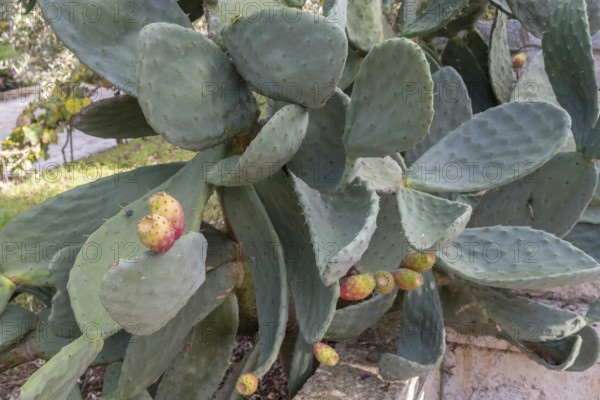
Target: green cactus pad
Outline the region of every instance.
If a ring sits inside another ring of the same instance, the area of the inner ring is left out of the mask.
[[[181,202],[186,219],[186,226],[190,226],[195,219],[196,215],[201,216],[205,205],[213,189],[205,182],[206,166],[223,158],[224,150],[221,146],[198,154],[193,160],[189,162],[166,182],[149,191],[105,222],[101,227],[91,234],[80,252],[70,273],[68,288],[73,310],[80,326],[95,326],[102,330],[104,335],[109,335],[119,327],[100,302],[101,282],[107,271],[120,259],[132,260],[147,249],[139,241],[137,233],[137,225],[140,218],[148,213],[147,200],[153,193],[165,191]]]
[[[401,34],[406,37],[425,36],[442,28],[451,21],[458,17],[461,12],[468,4],[470,0],[460,0],[449,2],[445,0],[430,0],[427,4],[416,16],[414,20],[409,23],[402,26]]]
[[[104,344],[103,340],[99,338],[92,340],[86,336],[82,336],[66,346],[57,354],[33,374],[21,388],[18,400],[63,400],[67,399],[70,393],[75,386],[79,377],[101,351]]]
[[[469,223],[469,227],[501,225],[516,226],[530,226],[535,229],[544,230],[561,238],[570,231],[580,218],[595,192],[598,173],[595,164],[585,159],[580,152],[573,153],[560,153],[532,174],[524,177],[515,182],[489,192],[482,196]]]
[[[401,261],[409,252],[410,248],[404,234],[400,220],[399,208],[397,202],[396,195],[391,194],[389,195],[382,195],[380,199],[380,209],[377,218],[375,231],[370,241],[367,249],[362,256],[356,267],[361,273],[374,273],[381,270],[390,271],[398,269]]]
[[[599,115],[597,86],[591,40],[584,0],[559,0],[556,7],[550,16],[549,22],[544,33],[542,44],[545,63],[545,68],[559,103],[568,111],[572,119],[572,129],[578,148],[584,148],[593,138],[587,138],[589,132],[595,125]],[[573,45],[574,40],[578,45]]]
[[[395,160],[388,156],[383,158],[360,158],[361,164],[358,175],[362,180],[370,183],[374,190],[378,193],[390,194],[395,192],[404,185],[403,176],[403,172],[400,166]]]
[[[495,20],[492,29],[489,51],[489,75],[493,90],[496,97],[500,103],[505,103],[509,100],[512,90],[513,77],[512,58],[510,52],[508,41],[507,22],[507,15],[501,12],[497,12]]]
[[[471,120],[463,124],[438,142],[413,163],[407,174],[407,186],[430,192],[472,192],[501,186],[519,179],[524,168],[532,172],[549,160],[557,153],[567,137],[570,125],[570,118],[565,111],[549,103],[536,102],[534,103],[509,103],[494,108],[477,115]],[[529,117],[522,118],[523,114]],[[519,146],[513,146],[518,142]]]
[[[289,391],[292,398],[297,394],[312,374],[314,360],[313,347],[313,343],[307,343],[301,335],[299,335],[296,341],[294,348],[288,381]]]
[[[231,354],[234,348],[238,322],[238,308],[236,296],[230,296],[205,319],[195,326],[184,347],[162,377],[154,400],[169,400],[176,399],[185,400],[208,399],[218,387],[229,365]]]
[[[433,33],[432,36],[443,36],[452,37],[457,35],[462,30],[472,29],[476,23],[482,16],[488,6],[488,0],[469,0],[467,5],[463,8],[457,16],[441,29],[438,31]]]
[[[284,251],[289,286],[301,334],[307,342],[313,343],[321,340],[334,316],[337,300],[339,296],[339,286],[337,282],[329,286],[324,285],[321,278],[321,272],[317,264],[317,255],[314,253],[311,234],[303,216],[291,178],[280,172],[267,182],[263,181],[256,185],[256,189],[262,201],[281,242],[286,244]]]
[[[441,61],[437,52],[437,50],[433,49],[424,43],[420,43],[420,46],[424,51],[425,56],[429,64],[430,72],[432,75],[436,72],[442,68]],[[438,93],[434,91],[434,96]],[[435,106],[435,100],[434,103]]]
[[[30,311],[15,304],[8,304],[6,308],[0,317],[0,351],[4,351],[25,336],[30,331],[36,328],[38,317]]]
[[[396,23],[401,31],[405,25],[406,26],[414,21],[423,11],[427,6],[430,0],[417,0],[413,1],[401,2],[400,6],[398,10],[398,15]]]
[[[324,194],[311,188],[300,179],[292,175],[294,189],[310,232],[312,242],[317,259],[317,263],[324,285],[330,286],[344,276],[353,265],[358,262],[365,251],[376,227],[376,221],[379,210],[379,198],[369,183],[359,179],[349,186],[341,193],[333,195]]]
[[[419,289],[407,291],[404,296],[402,304],[402,313],[400,327],[400,337],[396,354],[387,353],[383,354],[379,361],[379,372],[385,380],[395,380],[408,379],[434,369],[441,363],[445,349],[445,332],[441,305],[436,286],[435,279],[431,270],[423,273],[424,283]]]
[[[344,67],[342,75],[338,83],[338,87],[343,90],[348,89],[354,82],[359,71],[362,60],[361,56],[355,51],[351,48],[349,48],[347,58]]]
[[[206,281],[176,316],[158,331],[148,336],[134,336],[128,347],[123,361],[123,365],[117,389],[115,393],[119,399],[132,397],[142,392],[160,377],[177,356],[193,326],[204,319],[228,297],[240,280],[241,272],[237,263],[227,263],[207,273]]]
[[[575,335],[562,339],[554,341],[540,342],[532,342],[520,341],[510,336],[508,332],[502,332],[501,337],[509,342],[519,349],[523,354],[532,360],[548,369],[556,371],[562,371],[567,370],[574,365],[582,349],[583,340],[581,336]]]
[[[278,171],[289,161],[299,149],[306,134],[309,121],[309,113],[302,107],[292,104],[279,109],[262,128],[241,156],[234,156],[223,160],[218,163],[209,171],[207,178],[210,183],[221,186],[236,186],[253,184],[272,175]]]
[[[519,289],[544,290],[563,285],[572,285],[586,282],[600,272],[600,265],[591,257],[569,243],[546,232],[525,227],[509,227],[495,226],[491,227],[466,229],[456,240],[439,251],[436,266],[448,272],[482,285]]]
[[[284,249],[264,207],[254,188],[249,187],[227,188],[223,191],[223,206],[228,220],[248,262],[255,288],[256,303],[259,321],[259,335],[261,343],[261,352],[256,370],[253,371],[259,379],[268,371],[276,360],[282,343],[288,316],[288,293]]]
[[[112,393],[116,390],[120,373],[121,372],[122,362],[118,361],[120,362],[115,362],[107,365],[104,373],[104,378],[102,388],[102,396],[106,397]]]
[[[413,148],[407,151],[404,158],[407,163],[411,164],[425,152],[450,132],[471,119],[473,115],[471,108],[471,102],[467,88],[462,80],[461,76],[451,67],[444,67],[432,75],[432,79],[434,83],[434,114],[428,135]]]
[[[348,1],[346,33],[350,44],[356,49],[366,53],[370,51],[372,47],[384,41],[384,29],[381,17],[382,16],[381,1],[375,0],[352,0]]]
[[[75,385],[67,398],[67,400],[83,400],[83,398],[80,390],[78,385]]]
[[[214,38],[215,42],[220,43],[222,41],[221,32],[229,25],[240,17],[247,17],[260,10],[267,10],[273,7],[282,5],[284,1],[274,0],[221,0],[219,1],[206,1],[205,6],[209,12],[207,16],[207,24],[209,32]]]
[[[341,77],[347,54],[347,41],[342,29],[337,25],[324,17],[315,15],[311,12],[288,8],[272,7],[243,17],[223,30],[223,36],[228,52],[241,75],[256,92],[276,100],[282,100],[302,105],[308,108],[319,108],[333,95],[337,83]],[[316,57],[315,54],[327,54],[327,57]]]
[[[145,25],[157,22],[168,22],[191,28],[190,21],[178,6],[176,0],[150,0],[144,1],[114,0],[80,0],[73,2],[66,0],[39,0],[38,3],[45,19],[63,43],[84,63],[120,89],[135,95],[137,91],[135,73],[135,56],[136,40],[139,32]]]
[[[170,250],[165,253],[159,253],[149,250],[131,260],[120,260],[107,271],[101,282],[100,301],[109,313],[126,331],[139,336],[147,336],[157,331],[165,325],[183,308],[190,298],[204,282],[207,241],[201,233],[189,232],[178,239]]]
[[[464,203],[447,200],[407,188],[402,188],[396,193],[402,229],[409,245],[415,250],[421,252],[436,250],[457,237],[465,228],[471,215],[472,210],[470,206]]]
[[[545,30],[552,25],[553,21],[550,20],[552,12],[557,8],[560,0],[548,0],[536,2],[532,2],[528,0],[506,0],[507,5],[513,14],[523,25],[527,31],[541,39]],[[600,9],[596,0],[586,0],[587,6],[587,13],[589,20],[589,27],[592,36],[600,30]]]
[[[305,138],[297,152],[287,166],[289,170],[306,182],[309,186],[324,192],[336,192],[342,190],[355,178],[359,165],[359,161],[347,160],[342,139],[343,135],[347,109],[351,99],[337,88],[334,94],[323,107],[309,111],[309,122]]]
[[[353,87],[352,98],[347,115],[344,139],[347,154],[350,158],[367,157],[381,157],[413,148],[428,132],[433,114],[433,85],[428,64],[422,49],[418,45],[406,38],[394,38],[374,47],[364,59]],[[388,106],[395,103],[401,98],[399,107]]]
[[[89,135],[104,138],[114,138],[118,139],[127,138],[136,138],[157,135],[147,122],[141,109],[136,99],[129,96],[115,96],[115,97],[99,100],[86,107],[77,114],[73,121],[73,125],[78,129]]]
[[[390,309],[396,298],[398,291],[395,287],[394,291],[386,295],[376,295],[365,301],[342,308],[337,310],[333,320],[325,336],[327,340],[337,341],[357,337],[363,332],[376,324],[383,315]]]
[[[349,0],[324,0],[323,5],[323,15],[340,26],[341,30],[345,30],[347,25],[348,19],[348,8]]]
[[[81,332],[77,326],[76,319],[71,306],[67,285],[70,272],[74,264],[76,257],[82,246],[67,246],[55,254],[48,267],[50,272],[52,285],[57,290],[52,298],[51,311],[48,318],[48,322],[58,328],[58,335],[62,337],[74,338],[80,336]]]
[[[582,341],[582,350],[574,362],[566,371],[576,371],[574,372],[584,371],[590,368],[596,364],[600,355],[600,342],[598,334],[594,328],[588,325],[577,332],[577,336],[581,337]]]
[[[539,52],[527,63],[527,67],[520,77],[511,95],[510,101],[524,102],[545,101],[552,103],[558,106],[559,104],[545,69],[544,57],[543,52]]]
[[[467,88],[471,101],[473,113],[476,114],[484,111],[496,105],[496,100],[490,84],[487,72],[487,50],[481,51],[487,46],[481,37],[475,30],[471,32],[463,39],[456,37],[450,39],[444,48],[441,56],[443,65],[453,67],[461,76]],[[469,39],[468,45],[465,39]]]
[[[140,32],[137,51],[136,70],[139,86],[139,103],[149,125],[171,143],[188,150],[200,150],[211,147],[251,128],[258,116],[257,105],[251,93],[227,57],[214,43],[198,32],[172,24],[156,23],[146,27]],[[170,65],[174,60],[178,60],[176,65]]]
[[[572,230],[564,238],[564,240],[569,242],[589,255],[599,262],[600,262],[600,248],[598,245],[598,238],[600,234],[600,225],[580,222],[574,226]]]
[[[455,332],[464,335],[498,337],[499,331],[496,324],[491,321],[486,311],[475,296],[470,285],[466,284],[464,280],[455,280],[450,284],[441,286],[439,289],[440,300],[443,307],[444,321],[445,326]]]
[[[475,285],[468,285],[469,289],[477,300],[479,306],[484,308],[489,318],[499,325],[501,330],[509,332],[512,337],[520,341],[537,342],[542,342],[562,339],[578,332],[586,325],[585,320],[574,312],[550,306],[524,298],[516,296],[501,290]]]
[[[49,360],[56,355],[66,346],[72,343],[76,339],[62,337],[58,334],[61,327],[48,323],[49,309],[45,309],[39,316],[39,322],[38,329],[29,333],[19,345],[25,351],[29,358],[37,358]],[[115,335],[105,340],[102,350],[91,363],[90,366],[106,364],[122,359],[131,337],[127,332],[120,332]],[[92,328],[83,333],[87,341],[95,341],[98,337]]]
[[[81,244],[85,241],[85,236],[90,234],[129,203],[144,194],[148,188],[161,184],[181,168],[183,164],[167,164],[141,168],[102,178],[55,196],[19,215],[6,224],[0,231],[0,240],[3,244],[3,257],[0,261],[0,269],[11,281],[36,286],[50,286],[51,277],[48,265],[55,253],[60,249],[68,245]],[[0,289],[15,285],[5,278],[0,278]],[[95,179],[103,170],[94,169],[87,172],[90,179]],[[19,247],[35,250],[22,253]],[[134,215],[136,222],[143,214]],[[1,284],[6,281],[6,285]]]
[[[14,282],[3,275],[0,275],[0,313],[4,312],[8,303],[11,299],[15,291],[16,287]],[[1,238],[1,232],[0,235]],[[5,254],[2,255],[5,256]]]

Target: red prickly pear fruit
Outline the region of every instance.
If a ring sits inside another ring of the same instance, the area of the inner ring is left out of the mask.
[[[369,296],[373,291],[376,285],[375,280],[371,274],[360,274],[351,276],[344,282],[340,289],[340,297],[347,300],[356,301],[361,300]]]
[[[167,218],[160,215],[153,214],[145,216],[141,219],[138,225],[138,234],[141,242],[147,247],[157,252],[163,253],[169,250],[173,245],[175,241],[175,230]]]
[[[155,214],[160,215],[168,219],[174,228],[175,230],[175,239],[178,239],[182,235],[185,225],[183,208],[178,200],[164,192],[159,192],[152,195],[148,200],[148,204],[151,214]]]
[[[419,273],[407,268],[402,268],[393,272],[392,272],[395,282],[398,287],[403,290],[413,290],[418,288],[423,285],[423,276]]]
[[[322,364],[329,366],[335,366],[339,361],[339,356],[337,352],[330,346],[324,343],[318,342],[313,345],[313,352],[318,361]]]
[[[246,373],[241,375],[238,380],[236,384],[236,390],[242,395],[247,396],[251,395],[255,393],[258,387],[259,381],[257,377],[254,373]]]
[[[395,283],[394,278],[390,272],[384,271],[380,271],[374,274],[375,285],[374,292],[383,295],[391,293],[395,287]]]
[[[435,263],[436,259],[435,254],[429,253],[412,253],[405,257],[401,262],[401,266],[412,270],[418,272],[424,272],[432,268]]]
[[[524,53],[517,53],[512,59],[512,65],[513,69],[519,69],[523,67],[527,60],[527,55]]]

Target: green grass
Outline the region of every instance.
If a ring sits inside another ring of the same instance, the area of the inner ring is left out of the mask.
[[[8,60],[9,59],[18,56],[18,52],[9,44],[0,44],[0,61]]]
[[[178,161],[187,161],[193,157],[193,152],[183,150],[166,142],[161,137],[156,137],[131,140],[127,143],[94,155],[71,165],[44,172],[38,176],[34,176],[24,181],[0,186],[0,228],[17,215],[42,202],[48,198],[94,179],[143,166]]]

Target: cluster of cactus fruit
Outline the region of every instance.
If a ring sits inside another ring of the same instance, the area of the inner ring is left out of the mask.
[[[378,364],[382,378],[394,380],[422,375],[440,365],[445,349],[445,324],[472,334],[475,326],[493,325],[499,337],[513,344],[534,361],[552,370],[583,371],[597,362],[600,342],[590,323],[600,319],[600,305],[594,305],[585,318],[570,310],[545,305],[518,294],[582,283],[600,276],[600,196],[595,161],[600,155],[600,123],[591,36],[600,29],[599,0],[554,0],[532,10],[529,2],[466,0],[451,1],[326,0],[322,7],[295,2],[231,0],[136,0],[96,1],[36,0],[39,8],[60,39],[87,65],[126,94],[93,103],[76,116],[75,126],[88,134],[106,138],[131,138],[160,135],[170,143],[198,153],[190,162],[149,166],[101,179],[58,195],[12,220],[0,232],[0,326],[4,328],[0,335],[0,366],[3,370],[38,357],[48,360],[12,397],[23,399],[53,400],[82,398],[76,380],[91,365],[106,365],[102,397],[109,399],[229,399],[252,394],[278,357],[288,377],[290,396],[294,396],[313,372],[314,360],[333,367],[340,359],[329,343],[360,335],[389,312],[399,312],[402,326],[419,327],[428,335],[400,335],[397,351],[383,354]],[[542,51],[530,60],[512,58],[507,40],[507,19],[518,18],[528,31],[542,39]],[[237,334],[258,332],[258,342],[226,376]],[[223,209],[225,228],[222,232],[202,221],[203,210],[213,194]],[[12,302],[19,293],[30,293],[47,306],[38,316]],[[494,21],[489,40],[484,40],[474,24],[491,8]],[[101,11],[93,22],[84,11],[92,6]],[[536,327],[525,336],[513,327]],[[515,85],[512,67],[523,70]],[[199,20],[204,30],[192,29]]]
[[[354,301],[363,300],[373,293],[384,295],[390,294],[396,285],[401,290],[412,290],[417,289],[422,286],[424,281],[422,273],[431,269],[435,263],[435,254],[430,253],[426,254],[415,252],[406,256],[399,265],[403,267],[393,271],[379,271],[374,274],[367,273],[349,276],[340,288],[340,297],[344,299]]]

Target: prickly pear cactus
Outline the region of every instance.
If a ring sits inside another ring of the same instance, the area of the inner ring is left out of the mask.
[[[326,1],[323,10],[310,3],[225,0],[207,2],[135,0],[135,23],[107,16],[115,5],[100,0],[103,20],[94,24],[80,16],[55,19],[47,0],[37,2],[56,34],[82,61],[128,95],[91,104],[76,117],[78,128],[105,139],[161,135],[166,141],[198,153],[190,162],[137,169],[133,184],[122,174],[85,185],[57,196],[14,219],[0,231],[0,352],[4,369],[40,357],[48,360],[12,398],[47,400],[77,398],[77,378],[90,365],[107,364],[103,394],[106,399],[162,399],[231,398],[255,393],[278,356],[289,375],[290,397],[295,394],[310,375],[315,361],[334,367],[339,357],[330,344],[361,334],[391,309],[397,296],[403,296],[401,329],[411,323],[437,335],[402,335],[395,353],[385,353],[379,363],[381,377],[398,380],[422,374],[440,365],[445,350],[444,321],[493,321],[499,337],[512,343],[534,361],[554,370],[581,371],[595,364],[600,348],[598,336],[587,324],[599,320],[598,304],[585,317],[516,295],[511,290],[543,290],[600,277],[597,159],[600,155],[600,124],[591,35],[598,30],[600,18],[591,0],[548,1],[524,27],[542,38],[542,52],[523,68],[522,81],[514,82],[506,24],[526,2],[497,0],[491,38],[487,42],[473,26],[489,6],[487,0],[454,1],[441,18],[431,18],[446,2],[435,0],[398,8],[388,0]],[[243,328],[257,330],[261,340],[225,377],[236,334]],[[227,235],[202,222],[204,207],[214,193],[222,204]],[[48,307],[38,316],[10,302],[24,289],[43,300]],[[506,327],[536,321],[539,335],[524,340]],[[546,100],[526,101],[527,78],[537,83]],[[90,0],[53,3],[64,11],[92,6]],[[435,36],[450,36],[444,49],[433,45]],[[576,147],[563,153],[565,142],[573,137]],[[207,30],[191,27],[199,17]],[[48,326],[66,328],[48,335]]]

